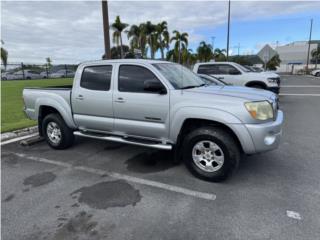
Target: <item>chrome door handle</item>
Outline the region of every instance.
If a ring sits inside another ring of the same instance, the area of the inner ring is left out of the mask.
[[[217,77],[217,79],[222,80],[225,78],[223,77]]]
[[[116,99],[115,102],[120,103],[124,103],[126,101],[121,97],[120,97]]]
[[[83,100],[84,99],[83,94],[82,96],[81,94],[77,96],[76,99],[81,100]]]

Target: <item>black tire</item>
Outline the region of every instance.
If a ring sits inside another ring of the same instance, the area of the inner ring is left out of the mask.
[[[43,119],[42,124],[42,132],[49,146],[55,149],[65,149],[69,147],[73,144],[74,140],[73,130],[69,128],[64,121],[60,115],[56,113],[51,113],[53,114],[49,114]],[[57,125],[60,130],[61,134],[60,135],[60,141],[56,142],[53,142],[48,135],[47,132],[48,125],[49,123],[53,123]]]
[[[319,73],[315,73],[317,74],[314,76],[319,77],[320,77],[320,72],[317,72]]]
[[[31,77],[26,77],[27,80],[31,80]]]
[[[238,145],[231,134],[227,131],[223,129],[216,127],[212,127],[202,127],[194,130],[187,135],[184,140],[183,145],[183,159],[186,166],[193,175],[199,178],[207,181],[216,182],[222,181],[228,178],[235,170],[238,166],[240,159],[240,150]],[[220,168],[212,172],[205,171],[196,165],[192,155],[195,145],[203,141],[209,141],[214,143],[221,149],[217,151],[222,151],[224,159],[224,161]]]

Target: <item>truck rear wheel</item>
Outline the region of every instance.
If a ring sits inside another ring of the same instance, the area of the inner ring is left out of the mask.
[[[186,165],[190,172],[195,176],[201,179],[214,182],[218,182],[224,180],[232,174],[237,167],[240,159],[240,151],[237,143],[228,131],[215,127],[202,127],[194,130],[186,136],[183,146],[183,158]]]
[[[48,115],[43,119],[42,126],[42,131],[45,138],[49,146],[55,149],[65,149],[69,147],[73,144],[74,140],[74,136],[72,131],[66,124],[60,115],[55,113],[53,113]]]

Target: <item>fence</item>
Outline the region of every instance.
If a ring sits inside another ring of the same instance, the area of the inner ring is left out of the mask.
[[[22,80],[39,79],[54,78],[58,78],[73,77],[76,71],[77,65],[65,64],[54,65],[48,64],[35,64],[25,63],[9,63],[5,66],[1,63],[1,80]]]

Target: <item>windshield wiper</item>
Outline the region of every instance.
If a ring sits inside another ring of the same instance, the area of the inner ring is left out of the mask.
[[[179,88],[182,89],[189,89],[199,87],[205,86],[207,84],[202,83],[204,84],[196,85],[191,85]]]

